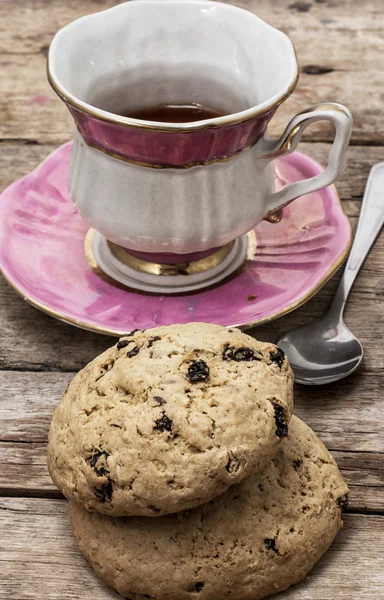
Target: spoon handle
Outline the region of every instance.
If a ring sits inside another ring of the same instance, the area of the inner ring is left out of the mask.
[[[343,275],[336,292],[330,311],[334,313],[338,312],[342,315],[349,293],[356,277],[371,247],[384,224],[384,162],[374,165],[370,172],[363,197],[359,220],[352,248]]]

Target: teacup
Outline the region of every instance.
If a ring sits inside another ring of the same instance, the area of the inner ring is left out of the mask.
[[[231,5],[204,0],[135,0],[99,13],[79,19],[57,33],[50,46],[48,64],[49,82],[69,108],[77,127],[69,173],[69,187],[74,202],[85,221],[109,240],[127,249],[141,253],[181,254],[204,253],[230,243],[298,197],[332,184],[343,170],[352,126],[351,112],[339,104],[328,103],[315,106],[294,117],[279,140],[272,140],[267,133],[267,126],[279,106],[294,91],[298,78],[298,66],[294,48],[288,37],[250,12]],[[318,120],[330,120],[336,132],[327,167],[323,173],[310,179],[290,184],[276,192],[274,186],[273,159],[295,149],[305,128]],[[129,101],[133,108],[164,102],[182,103],[192,101],[221,107],[225,116],[187,123],[145,121],[119,115],[120,105]]]

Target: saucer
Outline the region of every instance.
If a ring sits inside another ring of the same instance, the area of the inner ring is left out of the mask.
[[[0,269],[5,279],[28,302],[52,316],[85,329],[118,336],[133,329],[193,321],[213,322],[226,326],[250,327],[280,317],[306,302],[324,285],[346,258],[350,248],[352,235],[349,221],[343,211],[334,185],[299,198],[284,209],[280,223],[261,222],[255,230],[257,241],[257,249],[230,278],[200,292],[168,296],[150,294],[127,288],[106,275],[89,256],[87,261],[84,248],[88,227],[73,206],[67,188],[67,174],[71,145],[70,141],[56,150],[30,174],[8,187],[0,197]],[[310,158],[296,152],[274,161],[277,187],[319,174],[323,169]]]

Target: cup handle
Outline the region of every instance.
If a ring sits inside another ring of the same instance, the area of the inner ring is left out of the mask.
[[[296,148],[305,129],[316,121],[328,120],[335,125],[335,137],[329,155],[328,164],[325,170],[312,178],[292,183],[272,194],[267,205],[268,212],[264,219],[274,223],[281,219],[281,209],[298,197],[323,188],[333,183],[341,174],[345,166],[347,149],[351,135],[353,122],[351,112],[345,107],[336,103],[321,103],[297,114],[290,122],[279,140],[267,140],[267,154],[263,157],[268,160],[272,160],[280,156],[292,153]]]

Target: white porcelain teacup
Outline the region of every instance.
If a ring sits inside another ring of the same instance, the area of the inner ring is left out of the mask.
[[[327,103],[298,114],[289,124],[279,141],[267,136],[267,125],[278,107],[294,90],[298,77],[298,66],[293,45],[287,36],[249,12],[231,5],[202,0],[135,0],[75,21],[57,33],[50,47],[48,65],[49,80],[74,117],[77,128],[70,166],[69,185],[73,200],[85,221],[108,239],[130,250],[145,253],[198,253],[222,246],[253,228],[261,220],[298,197],[331,184],[343,170],[352,124],[350,112],[341,105]],[[335,126],[335,139],[329,155],[329,163],[324,172],[310,179],[291,184],[276,192],[274,188],[273,159],[295,149],[305,128],[317,120],[330,120]],[[221,107],[226,116],[189,123],[160,123],[119,116],[118,112],[128,100],[133,108],[161,103],[183,103],[192,101]]]

